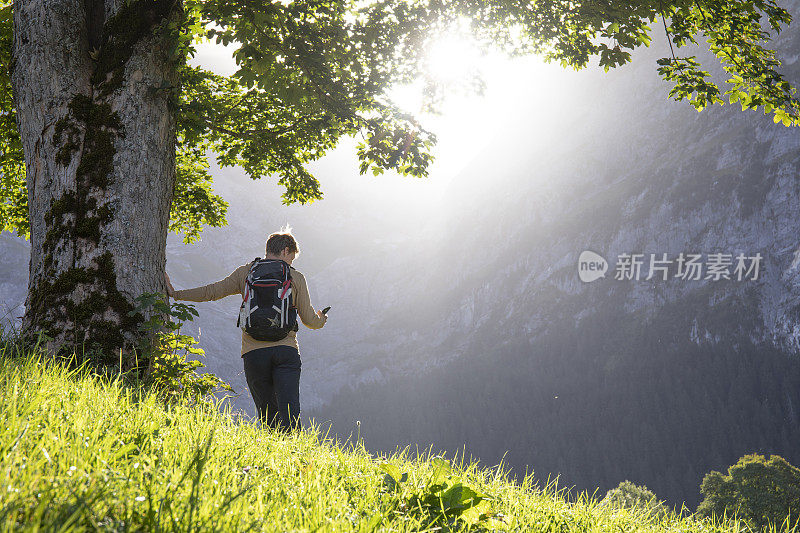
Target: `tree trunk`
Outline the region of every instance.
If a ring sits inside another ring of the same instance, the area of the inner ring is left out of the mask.
[[[174,52],[175,39],[158,25],[165,20],[177,20],[181,13],[180,0],[137,0],[126,5],[125,0],[15,0],[12,80],[19,127],[25,156],[31,230],[30,274],[25,320],[26,331],[47,333],[51,349],[100,359],[108,365],[119,360],[121,348],[126,354],[136,338],[141,316],[129,316],[134,298],[145,292],[164,292],[165,244],[175,177],[176,94],[177,68],[170,54]]]

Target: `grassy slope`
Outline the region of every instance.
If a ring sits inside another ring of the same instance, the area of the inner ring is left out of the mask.
[[[388,489],[380,462],[359,446],[335,444],[312,429],[288,438],[221,415],[212,409],[181,407],[164,408],[152,395],[136,395],[118,383],[29,360],[11,359],[0,354],[0,411],[3,421],[0,437],[0,528],[4,531],[49,530],[168,531],[419,531],[430,525],[430,517],[408,506],[409,497],[424,492],[435,467],[430,457],[398,453],[386,459],[410,476],[399,492]],[[553,488],[537,489],[529,477],[522,486],[509,483],[500,468],[487,469],[464,463],[456,465],[452,474],[471,487],[496,497],[482,510],[502,513],[501,520],[482,521],[483,527],[521,531],[724,531],[687,518],[653,521],[626,511],[613,511],[585,497],[569,504]],[[458,521],[453,529],[465,527]]]

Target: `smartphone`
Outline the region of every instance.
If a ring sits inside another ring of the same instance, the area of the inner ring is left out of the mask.
[[[331,308],[331,306],[329,306],[327,307],[322,310],[322,314],[327,314],[327,313]]]

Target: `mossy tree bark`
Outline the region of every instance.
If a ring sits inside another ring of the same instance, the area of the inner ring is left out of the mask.
[[[117,362],[120,348],[127,354],[136,338],[140,316],[129,316],[134,298],[144,292],[164,292],[165,243],[175,178],[177,67],[173,59],[175,40],[164,29],[164,23],[181,17],[181,1],[167,0],[15,0],[12,82],[27,171],[31,249],[29,288],[24,322],[28,332],[44,331],[51,339],[51,349],[101,357],[106,364]]]

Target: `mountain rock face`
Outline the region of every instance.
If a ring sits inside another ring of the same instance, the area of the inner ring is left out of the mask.
[[[439,203],[406,201],[392,188],[378,191],[363,178],[325,180],[326,200],[311,206],[281,206],[276,186],[249,183],[238,171],[216,171],[220,193],[231,202],[228,227],[207,230],[199,244],[188,246],[170,237],[167,269],[177,289],[220,280],[240,265],[262,255],[266,236],[289,220],[302,248],[295,265],[306,275],[315,307],[333,306],[325,329],[299,332],[303,362],[302,409],[344,437],[356,430],[372,450],[389,450],[408,445],[478,456],[484,464],[502,463],[521,477],[526,471],[543,480],[560,473],[560,486],[607,490],[625,479],[645,485],[673,504],[697,505],[701,477],[712,469],[723,469],[746,452],[775,453],[800,464],[800,169],[800,132],[773,124],[771,117],[725,105],[698,112],[665,98],[670,87],[657,77],[655,59],[669,53],[666,41],[657,37],[650,49],[636,53],[633,63],[615,71],[560,72],[507,89],[519,106],[505,130],[475,133],[492,137],[483,151],[474,154]],[[238,297],[196,305],[201,316],[186,329],[200,338],[209,370],[227,379],[240,394],[234,406],[253,414],[239,356]],[[28,251],[23,240],[0,234],[0,303],[20,314],[25,292]],[[800,27],[787,30],[777,41],[790,80],[800,84]],[[609,263],[605,277],[585,283],[578,276],[578,258],[585,249],[601,255]],[[680,279],[675,261],[682,254],[702,254],[702,279]],[[639,279],[614,279],[622,254],[644,254]],[[761,257],[758,278],[735,279],[734,268],[738,254]],[[731,254],[730,279],[705,279],[712,254]],[[651,257],[671,260],[666,281],[658,274],[647,280]],[[337,152],[335,164],[356,168],[352,157]],[[414,189],[425,196],[424,182]]]
[[[27,287],[27,281],[28,261],[30,253],[30,247],[27,242],[13,236],[7,232],[1,232],[0,237],[0,323],[7,327],[19,324],[19,319],[24,313],[24,305]]]

